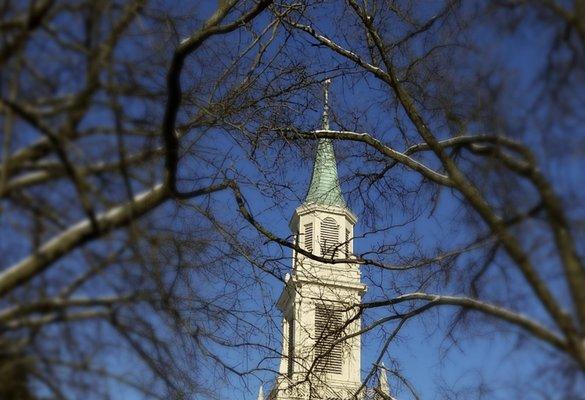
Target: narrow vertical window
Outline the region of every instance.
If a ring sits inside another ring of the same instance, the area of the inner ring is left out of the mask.
[[[345,235],[345,249],[346,257],[349,257],[350,255],[350,231],[347,229],[346,228]]]
[[[295,268],[297,267],[298,259],[298,254],[297,250],[294,250],[294,255],[293,268]],[[300,245],[299,240],[299,236],[298,231],[294,236],[294,245],[298,247]]]
[[[316,337],[315,350],[316,363],[315,366],[316,371],[337,374],[342,374],[343,359],[341,343],[335,343],[342,335],[343,326],[342,317],[342,312],[330,305],[318,304],[315,310],[315,333]]]
[[[339,245],[339,227],[334,219],[330,217],[326,217],[321,223],[321,230],[320,235],[322,251],[323,256],[336,257],[337,249]]]
[[[294,333],[295,335],[294,324],[294,318],[292,315],[288,322],[288,351],[287,358],[287,374],[289,378],[292,378],[294,367],[295,342]]]
[[[305,231],[304,241],[305,247],[307,251],[312,253],[313,251],[313,223],[309,223],[304,225]]]

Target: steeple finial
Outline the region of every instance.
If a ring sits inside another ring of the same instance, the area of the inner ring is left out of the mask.
[[[388,381],[387,372],[384,364],[382,361],[378,367],[379,380],[378,385],[378,389],[384,394],[388,396],[390,396],[389,384]]]
[[[265,400],[263,388],[263,385],[261,385],[259,389],[258,396],[257,400]]]
[[[325,130],[329,130],[329,88],[331,81],[329,78],[324,81],[323,89],[324,93],[324,105],[323,110],[322,125],[322,129]]]
[[[332,206],[347,207],[341,191],[338,176],[337,165],[332,142],[330,139],[320,138],[318,143],[313,171],[309,188],[305,201],[306,204],[311,203]],[[324,81],[324,105],[322,123],[322,130],[329,130],[329,92],[330,78]]]

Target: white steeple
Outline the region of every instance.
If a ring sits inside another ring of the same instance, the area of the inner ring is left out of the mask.
[[[353,259],[353,231],[357,218],[347,207],[339,186],[336,162],[331,139],[319,139],[318,147],[310,187],[305,202],[296,209],[290,224],[297,245],[309,253],[335,262],[318,261],[294,251],[292,271],[277,304],[283,315],[282,330],[283,338],[282,355],[278,378],[267,399],[272,400],[307,400],[315,398],[351,399],[361,386],[361,336],[356,334],[361,328],[360,318],[356,317],[357,307],[366,288],[361,282],[359,264],[340,261]],[[324,129],[329,129],[328,80],[324,92],[325,102],[322,125]]]

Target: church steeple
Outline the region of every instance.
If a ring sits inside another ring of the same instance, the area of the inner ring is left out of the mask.
[[[313,203],[328,206],[347,207],[342,194],[339,182],[336,159],[331,139],[327,139],[319,138],[309,189],[304,203],[309,204]],[[328,91],[330,80],[326,79],[324,87],[324,106],[322,122],[322,130],[329,130],[329,95]]]
[[[313,174],[305,202],[296,209],[290,222],[290,227],[295,236],[295,243],[305,251],[301,254],[293,250],[291,272],[285,279],[285,286],[277,304],[283,315],[282,326],[282,350],[278,377],[267,398],[273,400],[353,399],[363,400],[363,393],[358,395],[361,385],[361,339],[359,333],[361,322],[355,305],[359,304],[366,287],[361,281],[359,263],[340,261],[353,259],[353,233],[357,217],[347,208],[341,192],[332,141],[328,139],[319,139]],[[325,86],[325,102],[322,125],[323,130],[329,130],[328,80]],[[333,263],[315,260],[306,253],[337,260]]]

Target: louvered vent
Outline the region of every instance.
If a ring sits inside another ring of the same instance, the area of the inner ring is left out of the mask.
[[[339,242],[339,228],[335,220],[330,217],[326,217],[321,223],[321,242],[322,252],[323,256],[336,257],[337,249]]]
[[[316,341],[315,348],[316,362],[315,367],[316,371],[329,373],[342,374],[342,348],[341,343],[333,344],[342,336],[342,312],[331,306],[323,305],[316,305],[315,314],[315,327]]]
[[[304,225],[305,230],[305,234],[304,239],[305,249],[309,252],[313,252],[313,223],[309,223]]]

